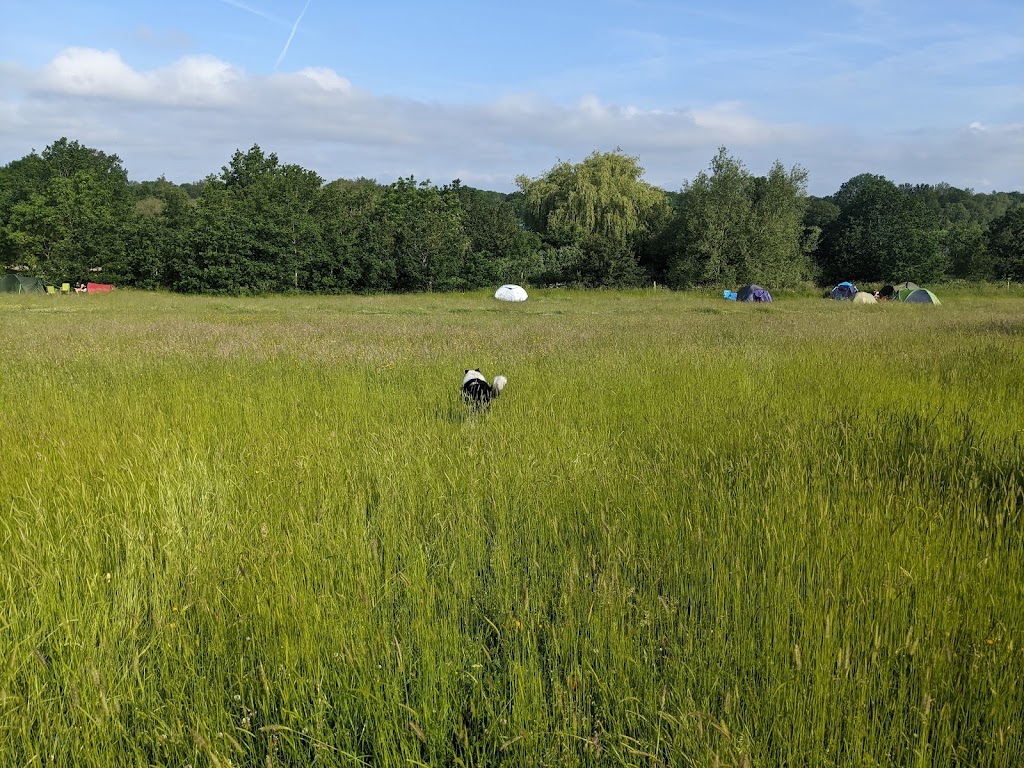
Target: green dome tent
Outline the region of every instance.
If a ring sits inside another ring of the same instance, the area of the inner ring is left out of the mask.
[[[941,303],[937,296],[929,290],[920,288],[909,293],[906,297],[902,299],[905,303],[912,303],[933,304],[937,305]]]
[[[900,301],[903,301],[913,292],[920,289],[920,286],[913,282],[907,281],[893,286],[895,298]]]
[[[6,273],[0,280],[0,292],[5,293],[44,293],[46,289],[42,280],[38,278],[19,275],[12,273]]]

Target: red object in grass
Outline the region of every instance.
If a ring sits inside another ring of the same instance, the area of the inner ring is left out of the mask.
[[[110,292],[115,287],[111,284],[102,284],[89,282],[86,287],[88,293]]]

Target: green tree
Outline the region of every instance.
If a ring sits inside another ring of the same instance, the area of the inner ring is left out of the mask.
[[[1024,205],[1018,205],[1005,213],[992,223],[989,235],[989,248],[993,263],[993,275],[998,278],[1024,281]]]
[[[303,283],[304,290],[326,293],[344,293],[361,290],[361,258],[369,254],[371,248],[369,243],[360,240],[363,206],[360,199],[358,183],[338,181],[322,187],[314,214],[323,247],[306,262]],[[381,188],[374,182],[361,179],[372,194]]]
[[[976,223],[956,223],[948,226],[942,233],[942,247],[945,251],[950,276],[971,280],[984,280],[993,278],[994,266],[989,249],[988,229],[984,226]]]
[[[581,259],[576,265],[575,277],[587,285],[622,285],[637,280],[642,273],[639,267],[641,251],[667,218],[670,210],[665,192],[641,180],[644,172],[636,157],[628,156],[618,149],[608,153],[594,152],[580,164],[559,163],[539,178],[518,177],[521,210],[526,224],[554,248],[572,246],[579,249]]]
[[[116,280],[124,271],[124,226],[130,209],[113,205],[102,184],[89,172],[78,172],[74,176],[51,178],[42,194],[34,193],[28,199],[14,205],[11,211],[7,233],[16,250],[15,259],[45,279],[54,282],[87,278],[91,272],[100,272],[108,279]]]
[[[463,227],[470,243],[463,274],[469,288],[506,282],[527,283],[535,276],[539,266],[540,239],[537,234],[526,229],[509,195],[463,186],[458,179],[444,189],[444,194],[457,196],[461,205]]]
[[[354,180],[339,180],[329,184],[327,202],[323,210],[326,217],[322,223],[322,232],[333,260],[352,280],[352,290],[363,293],[376,293],[395,290],[397,281],[397,264],[394,252],[394,228],[389,221],[387,189],[373,180],[361,178]]]
[[[44,278],[56,282],[86,278],[93,269],[109,280],[120,281],[126,272],[125,226],[131,219],[133,202],[125,172],[119,158],[62,138],[48,147],[38,156],[32,154],[5,168],[0,180],[0,202],[3,217],[3,245],[7,262],[25,265]]]
[[[179,282],[178,267],[190,243],[195,204],[184,189],[161,177],[155,181],[132,186],[137,198],[135,213],[126,234],[127,251],[126,266],[126,278],[131,285],[144,289],[171,288]]]
[[[793,286],[810,275],[811,269],[809,255],[813,241],[809,240],[803,222],[806,200],[807,172],[797,165],[787,172],[779,161],[775,161],[767,177],[758,177],[752,189],[752,218],[744,272],[741,282],[766,283],[779,287]]]
[[[219,178],[210,177],[205,184],[196,209],[191,258],[181,266],[178,287],[184,290],[207,290],[217,292],[272,292],[300,288],[300,281],[307,263],[317,263],[322,259],[320,234],[316,214],[322,181],[318,175],[295,165],[281,164],[275,154],[266,154],[255,144],[247,153],[236,151],[229,164],[223,168]]]
[[[670,256],[668,266],[668,281],[671,286],[679,288],[699,283],[712,284],[732,284],[737,282],[737,257],[745,249],[747,225],[751,215],[751,203],[748,189],[752,178],[739,161],[729,156],[722,146],[711,164],[711,174],[701,171],[692,182],[684,183],[678,211],[676,227],[679,233],[674,244],[675,253]]]
[[[839,207],[828,198],[809,197],[803,218],[804,230],[804,250],[808,255],[811,276],[820,282],[823,278],[821,273],[818,253],[824,234],[838,217],[840,213]]]
[[[3,265],[13,265],[21,260],[23,256],[10,225],[11,216],[15,205],[27,201],[33,194],[42,195],[45,191],[49,173],[46,163],[40,155],[33,150],[30,154],[18,160],[13,161],[0,169],[0,257],[3,261]]]
[[[710,173],[702,171],[693,181],[684,184],[673,223],[669,231],[669,251],[666,261],[668,283],[674,287],[686,287],[694,284],[721,285],[756,282],[778,287],[792,285],[809,274],[808,243],[803,223],[806,200],[806,172],[798,166],[787,172],[777,161],[767,177],[755,177],[722,146],[710,166]]]
[[[882,176],[863,174],[853,178],[841,187],[833,199],[840,209],[840,214],[828,228],[818,251],[819,265],[828,282],[846,279],[852,280],[897,282],[905,280],[930,281],[942,278],[947,268],[947,255],[940,246],[940,233],[935,215],[920,198],[907,194]]]
[[[393,227],[394,247],[397,270],[396,289],[400,291],[423,291],[461,289],[469,286],[463,275],[466,257],[470,249],[470,241],[463,228],[461,202],[458,196],[446,195],[428,181],[417,183],[412,176],[398,180],[389,186],[386,194],[388,223]]]

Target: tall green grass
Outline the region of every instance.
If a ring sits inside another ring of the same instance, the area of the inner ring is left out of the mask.
[[[955,295],[940,307],[856,306],[800,297],[758,307],[659,291],[583,294],[550,290],[517,307],[477,294],[446,296],[220,299],[138,294],[0,299],[0,660],[0,765],[351,765],[1020,766],[1024,704],[1024,416],[1024,316],[1020,297]],[[456,398],[462,370],[471,367],[510,378],[507,391],[486,414],[468,414]]]

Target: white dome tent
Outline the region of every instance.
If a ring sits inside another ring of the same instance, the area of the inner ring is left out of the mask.
[[[528,295],[527,293],[521,286],[508,284],[498,288],[493,297],[501,301],[519,302],[527,301]]]

